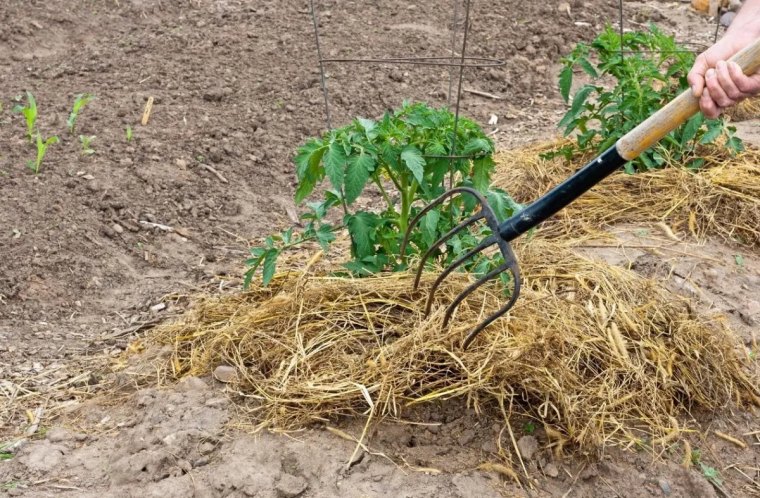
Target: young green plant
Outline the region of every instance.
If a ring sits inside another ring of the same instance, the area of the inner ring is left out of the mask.
[[[126,134],[126,140],[128,143],[131,142],[131,141],[133,137],[133,131],[131,126],[127,124],[125,132]]]
[[[17,104],[13,109],[14,112],[21,113],[25,119],[27,127],[27,136],[30,142],[34,143],[34,131],[36,126],[37,116],[37,107],[36,100],[31,92],[27,90],[26,95],[26,105]]]
[[[334,237],[335,231],[345,227],[351,240],[351,260],[344,266],[355,275],[369,275],[380,271],[405,269],[405,256],[422,253],[461,219],[473,213],[477,206],[469,197],[457,197],[444,207],[429,212],[422,221],[420,230],[413,233],[406,254],[399,255],[401,241],[411,219],[423,206],[443,193],[450,186],[471,186],[484,193],[502,220],[519,208],[503,190],[490,189],[490,177],[493,170],[493,143],[473,121],[461,117],[454,137],[454,115],[446,109],[436,109],[423,104],[405,103],[399,110],[386,113],[379,121],[359,118],[346,126],[329,131],[321,137],[311,139],[299,148],[295,161],[298,184],[295,194],[296,203],[301,203],[326,179],[328,184],[322,201],[308,204],[310,211],[304,217],[308,223],[301,235],[288,232],[266,239],[265,246],[252,249],[246,284],[259,266],[264,269],[264,284],[268,283],[274,273],[277,256],[288,247],[305,240],[317,240],[325,249]],[[453,237],[438,255],[449,261],[464,250],[475,246],[486,233],[465,232]],[[356,200],[372,185],[381,199],[378,210],[357,209]],[[487,271],[495,262],[484,256],[467,267],[477,273]],[[324,221],[330,210],[342,212],[342,223],[335,226]],[[454,140],[457,158],[449,160]]]
[[[53,136],[43,140],[40,133],[38,131],[36,137],[37,152],[36,159],[28,161],[27,166],[36,174],[38,174],[48,148],[51,145],[59,142],[58,136]]]
[[[94,96],[88,93],[76,95],[72,110],[67,120],[67,125],[69,132],[73,134],[75,129],[76,121],[80,113],[86,105],[90,103],[94,98]]]
[[[559,87],[562,98],[571,105],[558,125],[566,136],[573,136],[574,143],[549,153],[548,157],[563,156],[569,159],[578,153],[602,152],[640,123],[688,88],[687,75],[694,62],[694,55],[654,26],[643,32],[626,32],[621,39],[620,33],[608,25],[590,44],[579,43],[567,57],[562,59],[563,68],[560,73]],[[700,112],[672,132],[656,145],[625,167],[627,172],[656,169],[672,164],[685,164],[692,168],[699,168],[704,162],[697,150],[700,145],[722,142],[732,154],[743,150],[743,144],[724,118],[707,120]],[[570,97],[575,71],[583,72],[592,81],[583,85]]]
[[[79,138],[82,148],[82,155],[92,155],[95,151],[91,147],[91,142],[97,137],[93,135],[91,136],[84,135],[80,135]]]

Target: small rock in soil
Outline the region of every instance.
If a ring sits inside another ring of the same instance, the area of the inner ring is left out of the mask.
[[[475,436],[475,431],[471,429],[466,429],[459,438],[459,443],[462,447],[467,445],[474,440]]]
[[[308,483],[305,479],[285,473],[283,473],[280,478],[279,482],[276,486],[276,490],[278,498],[294,498],[299,496],[305,492],[308,487]]]
[[[217,163],[221,162],[223,158],[222,154],[220,150],[220,149],[214,147],[210,149],[208,153],[208,157],[212,162]]]
[[[599,469],[596,464],[592,464],[588,466],[581,472],[580,477],[581,479],[586,480],[599,476]]]
[[[234,382],[237,378],[237,372],[235,368],[231,366],[221,365],[216,367],[213,373],[214,378],[221,382],[226,383]]]
[[[151,306],[150,309],[153,312],[159,312],[167,308],[165,303],[158,303],[158,304]]]
[[[552,463],[548,463],[544,468],[543,470],[545,475],[549,477],[554,478],[558,477],[559,473],[559,471],[557,467]]]
[[[403,80],[403,74],[400,70],[395,70],[390,72],[389,77],[392,81],[397,82],[402,82]]]
[[[113,239],[117,236],[116,232],[110,227],[108,226],[104,226],[102,230],[104,235],[109,238]]]
[[[124,232],[124,228],[119,224],[118,223],[114,223],[111,228],[117,234],[121,234]]]
[[[61,427],[54,427],[46,432],[46,437],[50,442],[54,443],[63,442],[71,439],[72,435],[69,431]]]
[[[34,445],[28,455],[24,458],[24,462],[29,469],[41,472],[49,472],[56,468],[62,461],[64,453],[64,448],[56,445],[46,444]]]
[[[725,27],[726,27],[730,26],[736,15],[736,13],[731,11],[724,13],[720,18],[720,24]]]
[[[496,443],[492,440],[488,440],[482,444],[481,448],[484,452],[489,453],[494,453],[494,454],[498,452],[498,447]]]
[[[668,481],[662,478],[658,479],[658,484],[665,496],[670,496],[672,492],[672,489]]]
[[[213,443],[209,442],[203,442],[199,448],[199,452],[203,455],[207,455],[211,453],[215,450],[216,446]]]
[[[213,89],[203,93],[202,97],[205,101],[212,102],[220,102],[224,98],[225,94],[222,89]]]
[[[538,449],[538,443],[537,439],[533,436],[528,435],[520,438],[517,443],[518,448],[522,457],[529,460],[534,456]]]

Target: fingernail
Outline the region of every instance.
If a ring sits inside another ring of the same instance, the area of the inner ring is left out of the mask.
[[[705,79],[711,79],[715,77],[715,70],[711,68],[711,69],[708,70],[705,77],[707,78]]]
[[[729,62],[730,67],[733,69],[741,71],[741,67],[735,62]]]

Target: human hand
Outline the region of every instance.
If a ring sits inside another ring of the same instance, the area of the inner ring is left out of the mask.
[[[737,35],[727,34],[723,39],[698,56],[693,67],[687,77],[693,93],[699,100],[700,109],[707,118],[717,118],[723,110],[736,104],[746,98],[760,93],[760,72],[747,77],[736,63],[727,61],[742,49],[754,41],[754,37],[745,32],[741,32]]]

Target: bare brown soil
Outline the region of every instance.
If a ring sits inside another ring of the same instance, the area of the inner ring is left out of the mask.
[[[174,0],[34,1],[7,0],[0,3],[0,389],[4,401],[66,382],[81,390],[98,389],[97,365],[123,351],[147,326],[183,308],[173,295],[228,286],[228,275],[239,276],[249,243],[292,222],[294,177],[291,156],[297,144],[324,129],[324,112],[308,1]],[[477,414],[456,403],[416,415],[420,424],[379,426],[371,439],[372,452],[346,466],[356,445],[322,428],[285,436],[273,434],[248,435],[226,425],[235,418],[218,382],[191,378],[173,389],[128,391],[115,402],[89,401],[62,422],[45,418],[34,438],[9,461],[0,461],[0,494],[48,496],[528,496],[618,496],[713,496],[716,492],[699,470],[681,470],[681,456],[623,452],[555,460],[536,435],[540,448],[527,464],[534,490],[528,492],[497,472],[476,470],[481,462],[494,459],[496,413]],[[512,145],[550,135],[562,107],[554,85],[559,55],[615,17],[614,1],[569,1],[569,12],[561,2],[474,2],[468,54],[505,60],[504,67],[467,70],[464,87],[499,96],[500,100],[464,93],[461,112],[485,126],[493,113],[500,119],[493,132],[501,144]],[[324,57],[440,56],[450,53],[451,2],[320,1]],[[449,73],[440,67],[330,65],[327,70],[334,125],[356,115],[375,116],[407,99],[446,104]],[[757,327],[757,252],[744,254],[748,262],[737,288],[720,284],[720,278],[732,279],[735,268],[724,265],[736,250],[714,244],[715,272],[701,267],[718,307]],[[737,497],[760,489],[727,465],[738,461],[745,470],[758,467],[757,444],[742,452],[714,437],[700,444],[705,460],[721,469],[726,489]],[[684,3],[627,6],[631,23],[654,20],[701,42],[712,35],[710,24],[684,13]],[[62,139],[51,147],[38,176],[24,166],[36,153],[25,137],[23,119],[10,110],[27,89],[38,98],[40,131]],[[30,423],[21,410],[0,411],[0,443],[16,441]],[[758,427],[747,414],[719,414],[714,426],[731,433]],[[79,116],[75,135],[66,131],[66,120],[76,95],[87,91],[97,97]],[[94,135],[94,155],[82,155],[79,135]],[[360,421],[341,421],[340,430],[358,437],[362,428]],[[671,278],[672,273],[641,259],[642,271]],[[148,98],[155,100],[148,125],[139,124]],[[41,397],[40,405],[49,411],[54,400]]]

